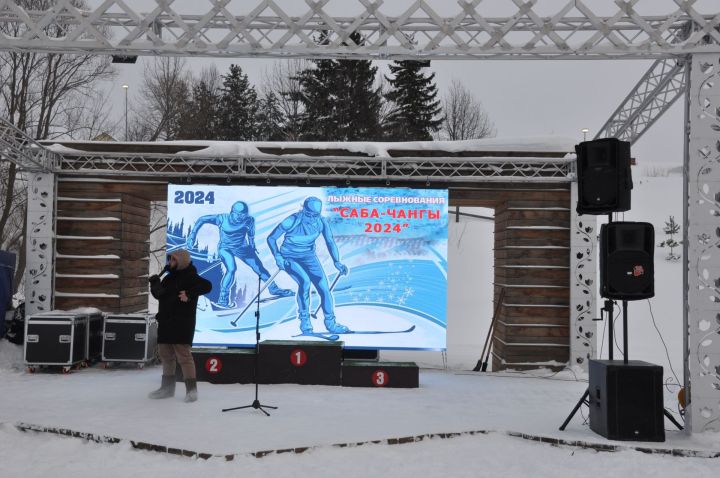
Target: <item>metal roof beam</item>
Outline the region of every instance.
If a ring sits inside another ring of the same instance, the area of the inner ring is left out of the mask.
[[[429,0],[416,0],[398,8],[398,2],[359,0],[353,2],[334,0],[253,0],[209,0],[202,4],[181,7],[170,1],[143,2],[141,7],[122,0],[107,0],[87,9],[76,7],[71,0],[57,0],[49,10],[37,11],[21,8],[28,3],[22,0],[2,0],[0,6],[0,50],[120,55],[306,58],[416,58],[447,59],[470,58],[505,59],[554,59],[663,58],[699,53],[720,52],[720,6],[709,12],[698,12],[695,0],[675,0],[673,4],[660,6],[653,0],[594,2],[571,0],[560,2],[548,0],[513,0],[501,5],[505,16],[497,15],[499,5],[479,0],[461,0],[444,2],[441,15]],[[327,42],[319,46],[316,41],[321,32],[327,35]],[[352,33],[359,33],[362,40],[358,45],[351,38]],[[332,14],[339,11],[353,13],[340,16]]]

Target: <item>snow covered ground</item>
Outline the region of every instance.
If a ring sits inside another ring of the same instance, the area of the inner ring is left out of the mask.
[[[42,477],[51,473],[62,477],[109,476],[235,476],[302,476],[305,472],[314,476],[487,476],[494,473],[509,476],[586,476],[587,470],[662,476],[709,476],[717,470],[717,459],[647,455],[630,449],[613,453],[566,446],[557,447],[507,435],[512,432],[599,444],[612,443],[590,432],[579,413],[564,433],[557,430],[587,385],[568,372],[553,375],[548,372],[487,374],[460,371],[422,370],[420,389],[361,389],[323,386],[269,385],[260,386],[260,402],[280,407],[268,417],[253,409],[221,413],[222,408],[248,404],[255,398],[253,385],[199,385],[200,400],[193,404],[182,403],[180,391],[174,399],[153,402],[144,396],[159,384],[160,367],[139,370],[131,367],[106,370],[95,367],[65,375],[54,373],[26,374],[21,370],[19,347],[1,342],[3,406],[0,411],[0,468],[3,476]],[[689,435],[673,430],[669,423],[666,443],[651,444],[625,443],[667,449],[720,451],[720,434]],[[118,444],[102,444],[48,434],[19,432],[13,425],[20,422],[124,439]],[[130,440],[218,455],[208,460],[133,449]],[[388,439],[473,431],[489,432],[444,439],[428,437],[417,443],[390,446]],[[288,453],[256,458],[248,453],[299,447],[312,448],[302,454]],[[331,445],[369,442],[375,440],[381,443],[339,448]],[[227,463],[222,455],[233,455],[233,460]],[[667,404],[671,407],[673,395],[667,395]]]
[[[22,363],[22,348],[0,340],[0,477],[57,477],[196,476],[379,476],[589,476],[716,476],[720,458],[675,457],[660,453],[648,454],[631,449],[639,445],[659,449],[695,450],[704,455],[720,452],[720,434],[708,433],[689,436],[666,423],[666,443],[611,442],[591,432],[579,412],[564,433],[557,430],[587,386],[584,378],[566,370],[555,375],[549,371],[492,373],[468,373],[479,356],[491,311],[488,302],[492,269],[472,265],[489,263],[492,223],[462,220],[450,230],[449,268],[462,271],[449,277],[448,352],[382,352],[383,359],[417,360],[422,366],[419,389],[368,389],[290,385],[261,385],[260,401],[280,407],[269,418],[254,409],[222,413],[220,409],[252,403],[254,386],[199,384],[200,401],[192,404],[182,403],[180,390],[174,400],[152,401],[144,397],[159,384],[160,367],[119,367],[108,370],[95,367],[63,375],[55,373],[25,374]],[[666,379],[676,382],[668,363],[682,381],[682,312],[681,263],[664,261],[667,249],[656,250],[656,298],[630,303],[629,357],[664,365]],[[625,220],[649,221],[656,226],[656,244],[664,238],[662,227],[669,216],[682,217],[682,177],[662,169],[649,171],[649,177],[636,170],[632,212],[625,214]],[[14,426],[19,422],[122,439],[118,444],[98,443],[44,433],[23,433]],[[206,460],[133,449],[131,440],[219,455]],[[516,433],[625,448],[611,453],[575,446],[555,446],[517,437]],[[304,453],[284,453],[255,458],[251,452],[309,447]],[[667,407],[675,411],[677,387],[669,385],[665,397]],[[422,436],[422,441],[398,445],[387,444],[390,439]],[[428,438],[428,434],[462,433],[455,438]],[[338,447],[332,445],[366,443],[361,446]]]

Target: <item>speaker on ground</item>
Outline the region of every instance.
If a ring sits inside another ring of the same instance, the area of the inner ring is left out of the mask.
[[[590,428],[600,435],[612,440],[653,441],[665,441],[663,393],[663,367],[640,361],[629,361],[589,360],[589,390]]]

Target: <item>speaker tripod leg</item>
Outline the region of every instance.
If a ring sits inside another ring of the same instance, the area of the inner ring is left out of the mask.
[[[682,425],[676,420],[668,410],[664,409],[663,411],[665,416],[680,430],[684,429]]]
[[[566,427],[571,420],[583,404],[589,404],[589,389],[586,390],[569,415],[560,427],[559,430],[564,431]]]

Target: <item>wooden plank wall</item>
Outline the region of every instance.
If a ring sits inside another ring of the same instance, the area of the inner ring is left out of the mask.
[[[500,190],[490,188],[484,191],[451,191],[451,205],[491,207],[495,208],[494,267],[494,311],[501,289],[505,287],[505,297],[499,310],[492,340],[492,370],[537,368],[543,366],[560,369],[569,359],[570,290],[569,285],[570,221],[570,188],[556,186],[536,187],[506,185]]]
[[[62,181],[58,184],[55,286],[55,308],[65,310],[80,307],[96,307],[106,312],[137,312],[147,309],[148,299],[147,277],[149,265],[149,236],[150,200],[155,194],[147,192],[153,184]]]

